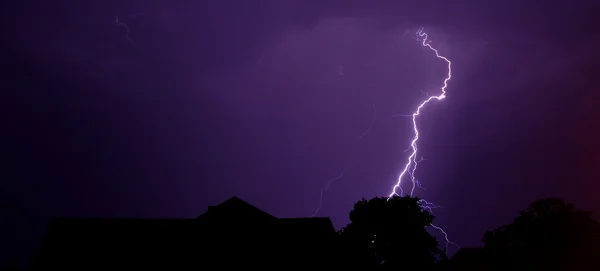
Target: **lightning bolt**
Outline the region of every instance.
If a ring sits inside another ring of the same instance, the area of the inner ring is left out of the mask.
[[[408,195],[413,196],[415,189],[418,188],[424,189],[421,183],[416,179],[415,174],[418,164],[426,159],[421,158],[417,161],[418,148],[417,144],[420,136],[417,123],[417,118],[420,114],[422,109],[433,100],[443,100],[446,96],[446,91],[448,84],[452,77],[452,62],[447,58],[439,54],[438,50],[431,46],[431,42],[428,38],[428,34],[424,32],[424,28],[422,27],[416,31],[416,40],[422,43],[421,45],[433,51],[438,59],[444,60],[447,64],[448,73],[443,82],[443,86],[440,89],[440,94],[436,95],[430,95],[426,92],[423,92],[427,98],[419,104],[415,112],[409,115],[397,114],[390,117],[411,117],[412,119],[414,136],[409,146],[405,152],[411,151],[406,163],[398,178],[397,182],[393,187],[387,199],[397,196],[401,196],[405,195],[402,185],[403,180],[408,174],[409,180],[413,183]],[[311,216],[312,217],[318,214],[322,206],[324,193],[333,182],[342,178],[351,167],[347,167],[341,174],[329,180],[320,192],[320,198],[318,207]],[[448,235],[444,229],[431,223],[430,227],[442,233],[446,242],[445,247],[445,252],[448,253],[448,246],[452,245],[459,249],[461,248],[449,239]],[[440,207],[424,199],[419,199],[418,204],[422,209],[433,213],[433,209]],[[357,139],[360,140],[369,133],[376,118],[375,106],[374,108],[374,115],[372,125]]]
[[[408,174],[412,183],[412,187],[409,195],[413,196],[415,188],[419,185],[414,176],[419,161],[416,159],[418,151],[417,143],[420,136],[417,123],[417,118],[420,114],[422,109],[432,100],[443,100],[446,96],[446,90],[449,81],[452,77],[451,61],[447,58],[439,54],[438,50],[431,46],[428,40],[428,35],[424,32],[424,28],[420,28],[417,32],[418,37],[420,37],[422,46],[426,47],[435,53],[436,57],[443,60],[447,63],[448,71],[446,78],[444,79],[440,94],[436,96],[429,96],[420,104],[412,115],[412,119],[414,136],[411,142],[409,150],[413,150],[407,159],[407,162],[399,176],[397,182],[393,187],[392,191],[388,197],[392,197],[396,195],[401,195],[405,193],[401,187],[403,178]],[[396,193],[399,188],[401,193]]]
[[[446,91],[448,84],[452,77],[452,63],[447,57],[440,55],[437,49],[431,46],[431,42],[428,38],[428,34],[424,32],[424,28],[422,27],[416,31],[417,40],[421,42],[421,45],[432,51],[438,59],[445,61],[447,65],[447,74],[443,82],[443,84],[438,95],[430,95],[426,92],[427,97],[424,101],[420,103],[415,112],[411,115],[413,127],[414,136],[407,151],[411,151],[406,163],[398,178],[397,182],[393,187],[391,192],[388,197],[401,196],[405,194],[402,185],[402,181],[407,175],[412,184],[410,191],[408,195],[413,196],[416,187],[422,188],[421,183],[416,179],[415,174],[418,164],[424,159],[417,160],[418,148],[417,144],[420,136],[417,123],[417,119],[420,114],[422,109],[430,102],[434,100],[443,100],[446,96]],[[456,244],[449,240],[448,235],[442,228],[433,224],[430,224],[431,227],[441,232],[444,236],[446,243],[445,250],[447,254],[449,244],[461,248]],[[419,203],[422,209],[432,212],[432,209],[439,207],[423,199],[419,199]]]

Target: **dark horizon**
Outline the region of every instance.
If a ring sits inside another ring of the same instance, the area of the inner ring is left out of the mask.
[[[345,173],[327,188],[319,216],[330,217],[338,230],[348,222],[348,213],[357,200],[388,195],[405,161],[412,134],[409,119],[391,115],[412,113],[425,94],[439,90],[446,66],[419,45],[412,33],[422,26],[428,31],[433,45],[453,62],[453,79],[448,83],[447,99],[427,105],[420,117],[420,153],[425,159],[416,174],[425,189],[414,194],[441,206],[435,210],[436,224],[445,228],[452,240],[465,247],[479,246],[484,231],[511,221],[520,210],[538,198],[557,197],[600,215],[600,202],[597,197],[600,156],[600,91],[594,83],[600,40],[593,26],[599,24],[593,0],[574,3],[531,1],[383,1],[376,5],[367,1],[265,1],[260,4],[229,0],[216,3],[123,1],[39,3],[30,0],[3,4],[4,25],[2,122],[3,166],[0,172],[0,209],[5,220],[0,227],[0,263],[13,259],[27,261],[52,216],[170,218],[192,218],[204,212],[206,208],[236,195],[277,217],[309,217],[319,205],[320,190],[333,178]],[[116,17],[128,26],[130,42]]]
[[[407,196],[365,198],[356,202],[350,214],[350,224],[337,231],[329,218],[319,217],[293,218],[278,218],[237,197],[233,197],[215,206],[210,206],[206,212],[195,218],[185,219],[129,218],[58,218],[51,220],[27,271],[104,269],[108,268],[189,270],[215,267],[234,268],[242,263],[249,268],[273,268],[284,265],[312,268],[316,267],[395,270],[401,267],[422,270],[513,270],[517,269],[570,270],[574,269],[594,270],[598,268],[597,254],[600,249],[600,223],[591,217],[589,212],[557,198],[538,199],[522,210],[512,222],[487,231],[483,236],[483,247],[461,248],[454,254],[442,240],[437,240],[428,229],[435,228],[431,223],[435,220],[430,211],[424,208],[419,198]]]

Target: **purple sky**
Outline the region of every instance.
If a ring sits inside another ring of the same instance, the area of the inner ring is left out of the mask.
[[[56,215],[116,217],[194,217],[231,196],[237,196],[274,215],[282,217],[310,216],[317,207],[322,186],[350,165],[350,169],[326,191],[320,216],[330,216],[337,227],[345,226],[352,204],[361,198],[388,195],[405,161],[411,136],[410,118],[389,118],[394,114],[411,114],[427,92],[435,93],[441,85],[447,66],[414,40],[417,27],[424,26],[435,46],[454,63],[446,100],[429,104],[422,112],[420,154],[426,158],[416,174],[425,188],[416,194],[443,206],[435,212],[437,224],[446,228],[452,239],[463,246],[478,245],[484,231],[510,221],[528,202],[543,196],[560,196],[584,208],[600,212],[600,201],[597,196],[600,156],[600,90],[592,80],[598,73],[600,40],[594,27],[600,22],[593,16],[598,4],[566,1],[309,1],[289,0],[241,1],[226,0],[200,4],[195,1],[72,1],[7,4],[3,9],[7,27],[2,51],[4,71],[2,118],[3,167],[0,173],[0,206],[7,223],[2,224],[2,258],[25,258],[40,236],[48,218]],[[134,46],[127,41],[125,29],[115,24],[115,16],[128,25]],[[378,120],[372,122],[374,105]],[[358,139],[372,125],[367,136]]]

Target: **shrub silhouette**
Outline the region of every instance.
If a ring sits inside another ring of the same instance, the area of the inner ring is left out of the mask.
[[[591,212],[575,209],[573,205],[556,198],[546,198],[534,202],[517,216],[511,224],[505,225],[491,231],[486,232],[483,239],[485,249],[490,253],[491,261],[498,269],[527,270],[600,270],[597,260],[594,256],[600,255],[600,224],[592,218]]]

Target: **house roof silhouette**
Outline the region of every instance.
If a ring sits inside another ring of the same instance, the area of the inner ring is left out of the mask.
[[[256,266],[263,267],[276,264],[265,259],[275,257],[281,260],[309,262],[313,260],[326,262],[330,251],[329,246],[335,236],[335,230],[329,218],[277,218],[234,196],[219,205],[209,207],[205,213],[194,219],[146,219],[124,218],[56,218],[49,225],[31,265],[31,270],[79,270],[105,268],[149,268],[188,269],[192,267],[200,268],[209,263],[218,264],[222,267],[236,263],[232,258],[245,261],[245,266]]]
[[[216,219],[217,218],[226,219],[231,219],[252,217],[256,219],[276,219],[275,217],[248,203],[249,202],[244,201],[239,198],[234,196],[225,201],[218,205],[214,206],[209,206],[207,212],[206,212],[198,217],[199,219],[208,218]]]

